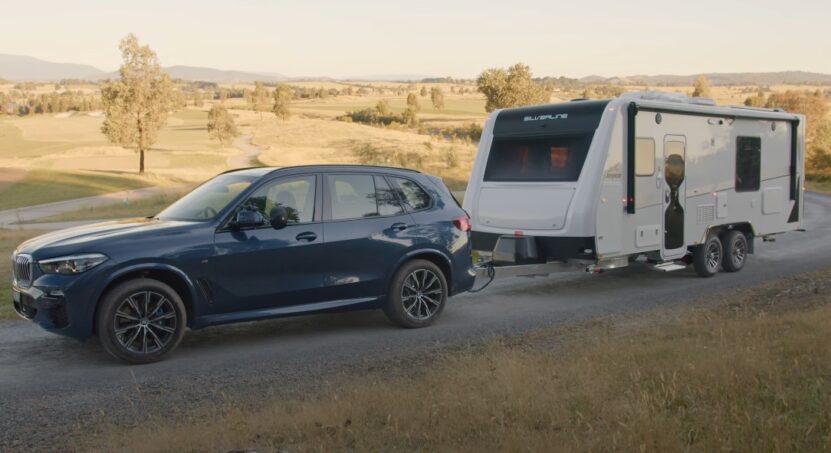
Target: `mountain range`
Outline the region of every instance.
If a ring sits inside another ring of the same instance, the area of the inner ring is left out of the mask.
[[[63,79],[77,79],[94,81],[118,77],[117,71],[108,72],[89,65],[70,63],[58,63],[27,56],[0,54],[0,79],[16,81],[57,81]],[[255,81],[274,82],[293,80],[332,80],[331,77],[290,77],[276,73],[263,73],[190,66],[175,65],[162,68],[174,79],[220,83],[251,83]],[[786,84],[827,85],[831,84],[831,74],[826,74],[801,71],[782,71],[776,72],[720,73],[704,73],[712,85],[767,85]],[[594,75],[581,78],[580,82],[628,85],[673,86],[690,86],[698,74],[692,75],[638,75],[622,77],[606,77]],[[422,74],[374,74],[338,78],[342,80],[387,81],[418,81],[430,77]]]

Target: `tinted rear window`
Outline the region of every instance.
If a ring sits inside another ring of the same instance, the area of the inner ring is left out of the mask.
[[[484,181],[577,181],[591,143],[592,133],[575,135],[563,135],[535,138],[496,138],[490,151],[484,177]]]

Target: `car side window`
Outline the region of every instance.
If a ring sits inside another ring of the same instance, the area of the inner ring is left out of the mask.
[[[379,216],[376,200],[376,194],[374,178],[370,175],[350,174],[326,175],[331,207],[331,220],[342,220]]]
[[[392,184],[402,200],[412,212],[428,208],[432,200],[431,198],[419,185],[412,181],[407,179],[395,177],[391,177]]]
[[[376,198],[379,214],[382,216],[396,215],[403,214],[404,210],[398,198],[384,177],[380,176],[374,176],[374,178],[376,189]]]
[[[288,215],[288,224],[311,223],[314,217],[315,191],[315,176],[304,176],[286,179],[282,179],[266,184],[255,191],[243,204],[241,209],[256,210],[263,214],[264,219],[267,224],[272,208],[282,206],[286,208]]]

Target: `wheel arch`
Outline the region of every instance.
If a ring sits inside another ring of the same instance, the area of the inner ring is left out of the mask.
[[[389,282],[398,270],[406,263],[415,259],[423,259],[431,262],[437,265],[444,275],[447,282],[448,290],[448,295],[452,295],[453,281],[453,268],[451,258],[441,251],[436,249],[431,249],[419,249],[413,250],[403,255],[396,264],[388,276],[387,281]]]
[[[188,327],[194,327],[196,318],[196,305],[199,296],[193,281],[188,277],[186,273],[172,265],[157,263],[148,263],[125,267],[114,273],[95,299],[93,310],[93,330],[97,324],[98,308],[102,300],[111,289],[120,284],[129,280],[145,278],[157,280],[168,285],[179,295],[185,307]]]

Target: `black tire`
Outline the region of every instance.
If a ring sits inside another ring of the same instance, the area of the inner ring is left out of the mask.
[[[722,243],[723,253],[722,268],[728,272],[739,272],[744,266],[748,257],[748,243],[747,238],[744,233],[736,230],[731,230],[722,236]]]
[[[711,277],[718,273],[721,264],[723,253],[722,244],[717,236],[710,236],[705,243],[696,247],[693,253],[693,262],[694,268],[697,274],[702,277]]]
[[[131,364],[142,364],[156,362],[162,360],[176,348],[182,340],[186,327],[186,311],[180,296],[169,286],[157,280],[146,278],[139,278],[124,282],[107,292],[99,304],[96,323],[98,336],[104,349],[115,358]]]
[[[433,323],[443,311],[448,297],[447,280],[440,268],[430,261],[417,259],[405,263],[396,273],[391,282],[384,308],[384,312],[393,323],[406,328],[416,328],[425,327]]]

